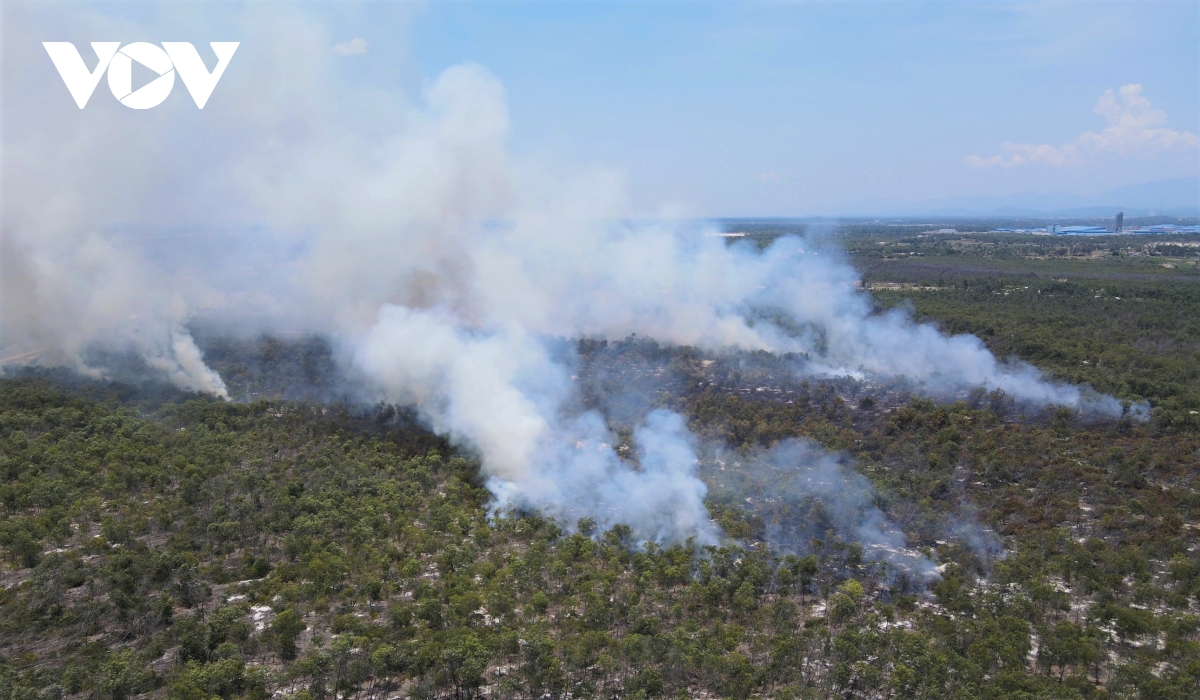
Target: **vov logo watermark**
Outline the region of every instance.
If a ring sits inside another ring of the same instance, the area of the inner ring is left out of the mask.
[[[76,47],[71,42],[42,42],[79,109],[84,109],[106,69],[110,91],[123,105],[135,109],[149,109],[162,103],[173,89],[176,71],[200,110],[204,107],[229,63],[240,42],[209,42],[218,60],[214,70],[210,73],[192,44],[184,42],[162,42],[161,47],[147,42],[130,43],[122,47],[120,42],[90,42],[98,60],[95,70],[89,71]],[[132,89],[133,65],[135,61],[159,75],[136,91]]]

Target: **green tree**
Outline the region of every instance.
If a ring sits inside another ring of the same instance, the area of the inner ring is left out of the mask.
[[[472,697],[476,689],[484,683],[489,657],[487,650],[473,632],[461,631],[450,640],[441,654],[439,672],[444,678],[444,683],[454,689],[455,698],[459,700]]]
[[[306,626],[294,609],[289,607],[277,614],[270,624],[271,634],[278,651],[284,660],[289,661],[296,657],[297,647],[296,643],[299,636]]]

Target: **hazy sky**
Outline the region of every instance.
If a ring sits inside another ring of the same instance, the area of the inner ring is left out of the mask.
[[[504,86],[512,121],[512,154],[574,171],[597,166],[625,172],[637,210],[652,213],[667,205],[692,215],[803,215],[835,212],[856,201],[879,199],[913,200],[1037,191],[1093,195],[1117,186],[1200,174],[1200,2],[1029,3],[919,2],[542,2],[304,3],[298,7],[315,18],[339,76],[329,100],[342,84],[368,129],[377,105],[391,105],[391,94],[416,96],[447,67],[472,61],[488,68]],[[272,21],[263,4],[132,3],[104,6],[100,12],[118,26],[152,27],[143,37],[112,36],[123,41],[244,41],[225,81],[235,82],[239,63],[269,83],[271,64],[248,32],[246,15]],[[99,41],[65,32],[63,36],[25,36],[5,53],[34,56],[41,40]],[[95,10],[95,5],[66,3],[40,7],[59,18]],[[44,53],[29,63],[47,86],[55,75]],[[52,98],[74,109],[59,83]],[[208,110],[221,110],[220,86]]]

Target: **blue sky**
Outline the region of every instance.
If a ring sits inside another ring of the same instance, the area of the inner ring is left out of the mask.
[[[122,27],[111,34],[123,41],[243,40],[223,91],[231,96],[243,79],[251,101],[259,98],[249,76],[283,90],[271,76],[287,68],[291,59],[253,33],[280,17],[307,16],[338,77],[323,97],[360,106],[343,115],[346,127],[386,132],[390,108],[429,85],[448,67],[470,61],[486,67],[504,85],[512,125],[511,154],[572,172],[600,166],[624,173],[637,211],[653,213],[666,206],[691,215],[768,216],[845,213],[870,200],[916,201],[1025,192],[1061,192],[1089,196],[1123,185],[1200,175],[1200,2],[1012,3],[952,2],[434,2],[307,2],[292,6],[262,3],[48,3],[22,5],[20,26],[33,26],[26,37],[9,28],[9,89],[28,67],[53,103],[71,109],[38,42],[48,39],[94,41],[95,27]],[[33,126],[41,127],[46,106],[29,98]],[[215,101],[203,120],[215,119],[223,101]]]
[[[881,198],[908,200],[1030,191],[1059,191],[1089,195],[1126,184],[1198,174],[1200,154],[1186,143],[1121,153],[1089,153],[1066,164],[971,167],[964,158],[1004,155],[1003,143],[1061,146],[1107,125],[1092,109],[1105,91],[1140,83],[1142,97],[1167,115],[1166,128],[1183,134],[1200,132],[1200,3],[974,3],[968,2],[722,3],[432,2],[414,11],[407,25],[411,57],[424,77],[465,59],[486,65],[506,86],[514,127],[514,149],[581,164],[601,164],[623,169],[643,206],[670,199],[702,213],[737,215],[821,213],[858,200]],[[369,44],[364,63],[395,27],[385,22],[370,27],[370,5],[354,29]]]

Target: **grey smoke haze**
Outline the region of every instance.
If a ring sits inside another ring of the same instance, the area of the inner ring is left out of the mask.
[[[902,573],[919,586],[939,576],[935,564],[918,551],[908,548],[905,535],[887,516],[879,506],[877,493],[867,478],[843,463],[840,457],[805,439],[790,439],[750,456],[727,455],[721,459],[728,464],[741,459],[740,466],[719,472],[716,478],[736,493],[746,492],[746,481],[758,482],[762,493],[747,506],[763,517],[768,542],[774,552],[800,554],[812,553],[814,540],[824,543],[831,536],[862,545],[864,561],[886,562],[889,579]]]
[[[947,525],[947,533],[963,542],[971,551],[982,566],[989,567],[993,561],[1004,558],[1007,554],[997,535],[992,531],[985,528],[981,525],[972,505],[964,503],[961,508],[963,512],[962,516],[951,517]]]
[[[975,386],[998,388],[1022,400],[1114,416],[1122,412],[1117,400],[1046,380],[1034,366],[1001,364],[974,336],[948,336],[897,311],[875,315],[850,265],[806,241],[787,237],[763,252],[670,223],[632,224],[620,173],[596,168],[572,174],[508,153],[509,119],[504,86],[482,65],[452,66],[414,95],[339,79],[333,38],[303,6],[259,5],[209,16],[188,5],[173,6],[139,23],[100,10],[15,4],[5,10],[1,354],[6,357],[37,353],[37,360],[104,377],[106,367],[87,364],[89,347],[134,352],[180,387],[225,395],[220,377],[206,367],[186,327],[196,313],[212,320],[283,319],[301,329],[330,335],[373,388],[370,398],[415,404],[432,427],[480,456],[498,507],[533,507],[566,519],[590,516],[603,525],[627,522],[640,540],[714,542],[691,439],[680,415],[660,411],[646,415],[635,435],[638,469],[619,456],[602,415],[569,415],[571,362],[547,351],[547,337],[640,337],[716,350],[745,349],[808,353],[811,372],[908,377],[932,391]],[[76,110],[39,43],[44,40],[160,40],[173,27],[172,39],[194,41],[212,65],[206,41],[235,39],[244,42],[203,112],[180,89],[159,108],[135,113],[106,98],[102,86],[85,111]],[[226,231],[240,226],[248,240],[233,248],[195,243],[151,256],[137,238],[117,232]],[[866,544],[885,549],[897,543],[883,524],[864,522],[857,531]]]

